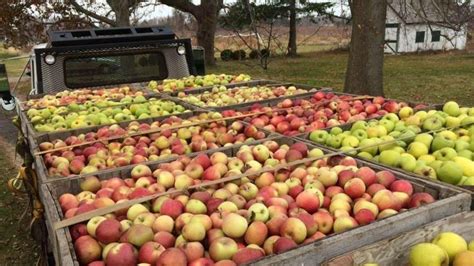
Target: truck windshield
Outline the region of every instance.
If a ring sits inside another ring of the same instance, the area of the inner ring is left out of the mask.
[[[165,58],[161,52],[149,52],[147,53],[111,55],[99,55],[75,57],[66,57],[64,63],[64,78],[67,87],[76,88],[117,84],[141,82],[152,80],[161,80],[166,78],[168,75]]]

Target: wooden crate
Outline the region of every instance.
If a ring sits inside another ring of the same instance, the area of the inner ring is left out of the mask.
[[[39,179],[40,184],[46,183],[53,182],[57,177],[49,175],[47,168],[42,155],[34,155],[34,162],[35,170]],[[131,164],[126,166],[105,169],[97,172],[97,174],[103,173],[114,172],[118,170],[123,170],[136,165]],[[171,158],[172,159],[176,158],[179,155],[173,155],[173,154],[165,158],[155,161],[148,161],[141,164],[153,165],[165,162]],[[263,129],[258,130],[265,133],[265,139],[278,137],[278,135],[271,132]],[[204,152],[212,153],[222,149],[222,147],[217,149],[209,149]],[[90,176],[90,174],[85,174],[81,175],[74,175],[71,177],[77,178],[81,178],[86,176]],[[194,152],[187,155],[189,156],[194,156],[203,152]],[[227,124],[229,125],[236,120],[226,120]],[[256,141],[249,141],[242,144],[251,144]],[[235,144],[231,146],[242,146],[238,144]],[[35,149],[34,152],[38,152],[38,149]],[[244,121],[243,124],[247,125]]]
[[[119,87],[129,86],[133,92],[143,91],[144,96],[155,96],[159,93],[152,91],[147,87],[148,83],[134,83],[132,84],[108,85],[93,87],[79,88],[82,89],[88,89],[92,90],[101,89],[109,89]],[[27,95],[28,99],[28,100],[41,98],[47,95],[51,95],[53,94],[41,93],[43,94],[39,94]],[[26,105],[26,101],[22,101],[19,105],[21,111],[26,111],[30,108]],[[69,91],[77,90],[78,89],[73,89]],[[111,100],[116,100],[114,99],[108,99]]]
[[[322,265],[329,266],[343,266],[362,265],[366,263],[378,263],[378,265],[389,266],[408,265],[409,259],[409,255],[411,247],[417,244],[425,242],[430,242],[440,233],[448,231],[457,233],[468,241],[474,240],[474,212],[462,212],[425,225],[419,228],[402,234],[398,236],[389,238],[361,247],[350,244],[354,250],[327,261]]]
[[[474,211],[474,186],[458,186],[443,182],[438,180],[428,179],[422,176],[412,172],[407,171],[403,169],[387,165],[384,165],[372,160],[355,155],[349,155],[360,160],[372,164],[379,164],[391,170],[391,171],[403,173],[405,175],[409,175],[416,179],[427,180],[431,182],[455,189],[460,189],[467,194],[471,195],[472,201],[471,206]],[[309,138],[309,133],[303,133],[303,134],[295,136],[295,138],[304,142],[309,143],[318,147],[323,148],[329,150],[333,152],[337,152],[341,150],[321,144],[313,142]],[[352,126],[355,122],[350,123],[338,126],[345,131],[350,130]],[[429,109],[442,110],[442,105],[434,105]],[[377,117],[379,118],[375,118],[364,120],[365,121],[374,120],[372,119],[379,120],[383,117]],[[333,127],[322,129],[329,132]]]
[[[259,104],[263,105],[269,103],[279,102],[283,99],[294,99],[299,98],[303,96],[310,97],[317,91],[320,89],[313,86],[299,84],[289,83],[284,83],[273,81],[258,81],[258,82],[243,84],[234,84],[226,86],[227,89],[231,89],[244,86],[264,86],[275,87],[283,85],[286,86],[290,86],[295,85],[298,89],[302,89],[308,91],[302,93],[289,96],[285,96],[263,100],[255,101],[251,101],[243,103],[224,106],[213,107],[207,106],[202,106],[192,105],[197,108],[201,108],[209,110],[220,111],[231,109],[235,110],[242,107],[249,107],[254,104]],[[201,94],[207,91],[212,91],[213,87],[208,88],[202,88],[189,91],[186,91],[186,94],[189,95]],[[180,102],[186,103],[185,101],[177,97],[177,92],[169,95],[174,99]],[[187,102],[189,104],[192,103]]]
[[[62,133],[70,131],[75,131],[71,129],[54,131],[52,132],[40,132],[36,131],[34,127],[27,117],[24,112],[19,112],[21,113],[22,123],[26,123],[21,129],[27,130],[27,134],[32,136],[32,138],[37,139],[43,136],[43,135],[47,135],[53,133]],[[193,105],[185,102],[179,101],[169,96],[164,94],[158,95],[146,95],[146,99],[154,98],[171,101],[183,106],[187,111],[200,111],[204,110]],[[109,126],[116,123],[111,123],[98,126],[93,126],[80,128],[81,131],[86,132],[92,131],[104,126]],[[150,118],[142,118],[144,119],[139,119],[123,121],[127,123],[133,121],[144,122],[149,121]],[[153,118],[165,118],[173,115],[167,115],[165,116],[159,116]]]
[[[287,264],[294,265],[298,264],[316,265],[328,259],[349,251],[351,246],[361,246],[414,229],[420,226],[451,215],[470,210],[470,196],[457,189],[450,188],[424,180],[419,180],[401,173],[396,173],[397,178],[411,181],[416,192],[428,192],[438,200],[436,202],[403,212],[368,225],[359,227],[339,234],[335,234],[309,244],[301,246],[287,252],[278,255],[268,256],[256,262],[255,265],[282,265]],[[52,202],[48,203],[48,211],[56,211],[58,215],[50,215],[55,220],[48,220],[48,228],[52,228],[52,224],[64,218],[59,206],[58,197],[64,193],[79,193],[79,179],[58,181],[53,183],[45,184],[45,188],[50,194]],[[58,245],[60,250],[56,250],[56,254],[61,254],[61,258],[67,260],[74,260],[74,251],[68,229],[60,229],[54,234],[50,234],[50,237],[56,237],[58,243],[68,243],[68,245]],[[123,169],[101,173],[97,176],[101,179],[107,179],[114,177],[126,178],[130,176],[131,166]],[[217,149],[231,156],[235,155],[240,146],[234,146]],[[358,160],[359,166],[366,165],[378,171],[387,169],[383,167]],[[291,144],[299,141],[291,138],[279,138],[275,141],[281,144]],[[148,165],[153,171],[161,164],[156,162]],[[210,154],[216,151],[205,151]],[[71,257],[63,257],[69,253]],[[259,143],[266,140],[261,140],[254,143]]]

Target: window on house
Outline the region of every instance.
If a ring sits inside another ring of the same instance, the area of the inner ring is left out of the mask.
[[[432,36],[431,41],[434,42],[439,42],[440,40],[441,35],[441,31],[432,31],[431,38]]]
[[[415,42],[418,43],[423,43],[425,38],[425,31],[417,31],[416,34]]]

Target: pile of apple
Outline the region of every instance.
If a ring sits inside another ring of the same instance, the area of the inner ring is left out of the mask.
[[[352,157],[335,157],[318,159],[323,152],[317,148],[309,150],[306,144],[279,145],[276,141],[267,140],[260,144],[241,147],[233,158],[219,151],[210,155],[200,154],[193,158],[182,156],[175,161],[159,165],[154,171],[147,166],[140,165],[133,168],[130,178],[122,179],[116,177],[102,181],[93,176],[84,179],[80,186],[84,190],[76,195],[68,193],[60,196],[59,203],[66,218],[107,206],[156,193],[177,189],[184,189],[194,185],[244,173],[249,173],[248,177],[204,188],[185,195],[161,196],[150,202],[139,204],[102,216],[94,217],[86,223],[73,225],[70,230],[78,260],[82,265],[117,265],[134,265],[138,263],[146,263],[153,265],[238,265],[272,254],[277,254],[335,233],[340,233],[355,227],[365,225],[405,210],[436,201],[430,194],[415,192],[411,182],[397,179],[390,171],[375,171],[368,167],[359,167]],[[288,169],[270,170],[273,166],[296,161],[308,157],[316,158],[314,162]],[[259,171],[264,167],[268,167],[269,171]]]
[[[186,92],[182,92],[178,93],[178,97],[182,100],[201,107],[216,107],[232,105],[243,103],[278,98],[278,97],[295,95],[308,92],[307,90],[299,89],[294,86],[289,86],[288,88],[284,86],[273,87],[265,85],[261,86],[260,85],[251,87],[245,86],[237,87],[228,89],[224,86],[217,86],[201,94],[186,94]]]
[[[409,258],[411,266],[438,265],[450,265],[457,266],[474,265],[474,240],[471,240],[469,244],[467,242],[462,236],[453,232],[442,232],[433,239],[431,243],[421,243],[416,245],[411,248]]]
[[[350,130],[344,131],[338,127],[332,128],[329,132],[325,130],[316,130],[310,133],[309,140],[337,149],[348,150],[359,147],[370,147],[361,149],[357,152],[358,156],[376,161],[430,178],[457,185],[474,186],[474,108],[460,108],[456,102],[447,102],[439,112],[435,110],[414,112],[411,107],[403,107],[398,114],[387,114],[380,120],[366,121],[357,121],[352,125]],[[397,142],[375,146],[373,144],[396,140]],[[440,130],[435,133],[426,133],[434,130]]]
[[[191,111],[184,107],[170,100],[151,98],[148,99],[140,95],[141,96],[131,97],[127,96],[121,99],[120,102],[107,100],[92,102],[90,101],[83,104],[70,104],[67,106],[49,106],[43,109],[36,109],[32,108],[27,111],[27,116],[37,132],[49,132],[61,130],[74,129],[108,124],[112,124],[125,121],[177,114]]]
[[[226,110],[222,112],[224,116],[234,116],[248,113],[265,112],[264,114],[251,118],[247,118],[244,120],[256,126],[273,132],[277,132],[288,136],[292,136],[311,131],[323,128],[336,126],[347,123],[381,116],[390,113],[395,113],[407,105],[406,103],[387,100],[382,97],[378,97],[359,100],[352,100],[355,96],[347,95],[336,95],[332,92],[317,91],[313,96],[308,99],[286,99],[280,102],[276,106],[270,107],[264,107],[258,104],[254,105],[247,111]],[[424,105],[420,105],[414,108],[420,108]]]
[[[34,108],[38,109],[41,108],[46,108],[50,106],[66,106],[73,103],[79,104],[80,103],[84,103],[88,101],[106,100],[115,99],[120,99],[126,96],[135,96],[144,95],[143,91],[131,89],[131,88],[127,86],[112,88],[102,89],[88,89],[66,90],[59,92],[54,95],[46,95],[38,99],[32,99],[25,102],[25,109]]]
[[[106,144],[102,142],[97,142],[91,145],[86,145],[73,148],[65,148],[60,151],[50,152],[43,155],[44,162],[50,176],[67,176],[77,174],[90,174],[104,169],[142,163],[148,161],[155,161],[175,155],[180,155],[223,147],[230,145],[239,144],[265,138],[267,134],[251,125],[246,125],[240,121],[229,123],[214,123],[188,127],[184,127],[173,130],[165,129],[159,132],[129,137],[125,136],[128,133],[144,131],[189,123],[198,119],[207,119],[208,115],[220,115],[217,113],[203,114],[198,117],[188,120],[184,120],[177,117],[171,117],[160,122],[156,121],[150,124],[144,123],[140,124],[135,121],[131,122],[126,129],[115,124],[101,128],[97,131],[68,137],[64,140],[58,139],[51,142],[44,142],[39,144],[40,151],[46,151],[110,137],[124,136],[123,139],[117,139]]]
[[[250,76],[246,74],[233,75],[221,74],[210,74],[203,76],[190,76],[180,79],[165,79],[161,84],[156,81],[149,81],[148,88],[154,91],[165,92],[170,92],[189,89],[202,87],[205,86],[224,85],[234,83],[242,82],[246,82],[251,80]]]

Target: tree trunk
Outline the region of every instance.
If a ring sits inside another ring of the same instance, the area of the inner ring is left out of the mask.
[[[287,55],[291,57],[293,57],[297,56],[297,42],[296,37],[297,39],[296,18],[296,0],[290,0],[289,7],[290,14],[289,19],[289,38],[287,51]]]
[[[130,26],[130,8],[132,4],[130,0],[108,0],[107,2],[115,14],[115,18],[116,26],[121,27],[126,27]]]
[[[387,4],[386,0],[353,0],[351,4],[352,22],[352,32],[349,58],[347,68],[344,91],[349,93],[375,95],[383,95],[383,69],[384,51],[385,29],[386,12]]]
[[[213,0],[206,0],[208,1],[201,0],[201,11],[199,15],[195,16],[198,23],[197,36],[197,43],[205,49],[205,61],[207,65],[212,66],[216,65],[214,54],[214,43],[215,33],[217,25],[218,5],[217,1]]]

